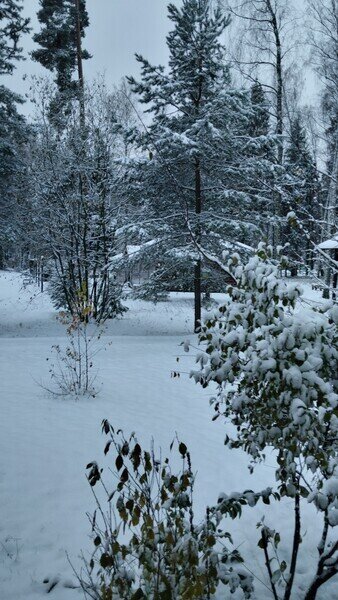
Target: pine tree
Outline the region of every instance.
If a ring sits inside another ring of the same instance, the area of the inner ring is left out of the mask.
[[[4,266],[5,253],[12,245],[15,227],[14,218],[15,209],[14,207],[24,170],[21,151],[28,133],[24,118],[18,112],[17,105],[23,102],[22,98],[11,91],[4,85],[0,85],[0,219],[1,223],[0,234],[0,267]],[[15,68],[16,61],[23,59],[22,50],[19,44],[21,35],[29,32],[29,19],[22,17],[22,2],[17,0],[0,0],[0,75],[11,75]]]
[[[22,59],[22,49],[19,45],[21,35],[29,32],[29,19],[22,16],[23,5],[21,0],[0,0],[0,25],[1,29],[0,42],[0,75],[8,74],[12,74],[15,67],[15,61]]]
[[[24,118],[18,111],[17,104],[22,102],[22,98],[1,84],[0,89],[0,224],[0,268],[4,267],[6,263],[5,258],[11,254],[15,247],[19,246],[16,236],[18,221],[18,201],[24,184],[25,174],[24,148],[27,140],[29,131]]]
[[[296,213],[298,220],[302,222],[304,229],[314,240],[319,239],[319,228],[316,222],[320,216],[318,197],[319,191],[319,183],[317,171],[313,157],[309,151],[306,133],[298,113],[291,124],[289,139],[285,154],[285,164],[286,176],[289,183],[286,187],[292,206]],[[282,240],[290,244],[290,255],[295,264],[292,269],[295,275],[297,271],[297,263],[304,262],[313,267],[313,258],[307,237],[299,229],[295,230],[287,224],[282,230]],[[290,206],[289,202],[284,208],[285,215],[289,212]]]
[[[177,110],[179,115],[173,124],[168,123],[175,132],[176,122],[182,132],[182,126],[190,137],[188,141],[192,175],[189,182],[194,194],[194,209],[195,217],[194,232],[197,242],[201,244],[201,215],[203,207],[202,187],[201,142],[199,131],[193,130],[201,119],[206,127],[208,118],[206,107],[219,94],[221,79],[224,86],[230,77],[222,65],[223,51],[219,39],[227,24],[220,10],[211,15],[209,0],[189,0],[184,2],[181,11],[171,3],[168,8],[169,17],[175,26],[173,31],[168,35],[167,42],[170,54],[169,66],[170,70],[169,76],[165,78],[163,68],[158,71],[141,57],[137,57],[142,66],[143,82],[138,85],[131,79],[134,90],[141,94],[143,102],[153,101],[154,105],[153,110],[161,127],[165,126],[166,118],[163,111],[169,106]],[[201,260],[198,255],[194,268],[195,316],[195,330],[199,327],[201,316]],[[161,87],[159,95],[156,88]]]
[[[60,111],[60,103],[66,111],[72,98],[79,97],[83,92],[83,82],[82,61],[91,57],[88,51],[81,48],[81,41],[85,34],[85,29],[90,25],[85,0],[40,0],[40,9],[38,13],[38,18],[41,24],[41,31],[33,36],[33,40],[41,47],[32,52],[32,57],[46,68],[55,74],[55,80],[58,90],[58,94],[51,104],[51,114],[57,115]],[[76,69],[78,73],[77,82],[72,78]]]
[[[249,122],[249,132],[252,137],[268,136],[270,128],[270,120],[268,103],[262,86],[260,82],[256,81],[251,88],[251,101],[253,109],[253,114]]]
[[[267,166],[263,157],[250,155],[250,150],[266,143],[266,139],[253,138],[249,132],[249,122],[253,114],[249,92],[233,88],[228,65],[224,61],[225,50],[219,38],[229,23],[219,9],[212,10],[210,0],[185,0],[180,9],[170,3],[168,10],[175,29],[166,37],[170,55],[168,72],[161,66],[152,66],[142,56],[136,56],[142,67],[142,79],[140,83],[130,78],[132,88],[153,115],[153,121],[146,133],[138,137],[139,146],[144,154],[132,163],[130,169],[131,193],[141,198],[143,213],[141,240],[147,242],[144,247],[146,259],[153,272],[148,288],[151,293],[176,288],[193,282],[195,298],[195,329],[198,328],[201,315],[201,292],[206,290],[207,278],[212,274],[210,285],[214,287],[215,273],[206,255],[210,252],[220,255],[229,242],[247,242],[259,229],[260,217],[252,212],[254,196],[256,207],[261,206],[264,194],[264,178]],[[257,188],[257,174],[261,180]]]

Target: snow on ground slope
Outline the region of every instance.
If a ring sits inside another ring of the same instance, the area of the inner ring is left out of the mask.
[[[41,293],[35,284],[23,285],[23,277],[18,273],[0,271],[0,336],[13,337],[51,337],[63,334],[64,328],[58,323],[56,318],[57,314],[47,293]],[[113,335],[130,335],[134,336],[155,335],[181,335],[192,330],[193,325],[192,300],[192,294],[172,293],[170,302],[160,302],[157,306],[150,302],[129,300],[124,301],[125,306],[129,309],[122,318],[108,321],[106,330]]]
[[[237,451],[228,451],[223,447],[224,427],[220,422],[212,423],[208,401],[211,391],[196,386],[183,373],[180,379],[170,378],[171,371],[177,368],[176,357],[183,353],[179,345],[192,328],[192,297],[175,293],[167,303],[128,302],[130,309],[124,319],[110,322],[103,343],[105,347],[96,357],[101,393],[93,400],[68,401],[48,395],[38,383],[49,383],[47,358],[54,343],[64,343],[62,326],[55,320],[55,313],[47,294],[39,294],[33,285],[23,289],[21,275],[1,272],[0,277],[0,511],[0,600],[41,600],[46,594],[47,587],[42,580],[55,578],[56,585],[49,596],[55,600],[75,600],[82,597],[67,559],[67,553],[76,568],[81,566],[80,553],[91,550],[90,529],[86,514],[95,508],[92,494],[85,477],[85,466],[91,459],[107,466],[103,456],[104,439],[100,432],[101,420],[106,418],[126,432],[134,430],[145,444],[152,438],[166,450],[175,433],[189,445],[197,475],[197,510],[200,514],[206,504],[215,502],[219,492],[239,491],[249,487],[258,490],[273,484],[273,456],[251,477],[247,468],[247,456]],[[267,582],[262,557],[258,559],[256,522],[265,514],[266,522],[279,530],[283,539],[289,538],[292,527],[292,505],[288,502],[268,507],[264,505],[245,510],[242,520],[226,523],[243,555],[248,557],[247,565],[263,583],[257,582],[257,600],[264,600],[270,597],[265,586]],[[314,549],[319,533],[312,505],[304,509],[302,561],[298,574],[298,589],[293,600],[297,599],[305,581],[311,577],[316,556]],[[338,597],[338,584],[332,581],[317,598],[327,600]],[[189,354],[181,358],[180,370],[188,372],[194,360]],[[281,559],[288,559],[282,544]]]

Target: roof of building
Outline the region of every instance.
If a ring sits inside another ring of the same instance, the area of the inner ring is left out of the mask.
[[[338,249],[338,232],[330,239],[326,240],[322,242],[318,245],[318,248],[323,249]]]

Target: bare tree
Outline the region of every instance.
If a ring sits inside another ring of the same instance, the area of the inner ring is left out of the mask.
[[[116,230],[122,218],[118,184],[121,168],[117,161],[123,142],[116,128],[116,115],[110,98],[103,84],[99,83],[90,90],[85,98],[87,122],[85,138],[79,119],[79,108],[75,102],[65,124],[62,135],[44,115],[44,107],[48,108],[48,101],[42,101],[42,111],[36,124],[37,137],[32,142],[30,170],[32,177],[34,245],[52,266],[51,290],[56,306],[68,309],[71,313],[81,316],[82,307],[90,306],[93,317],[99,322],[122,311],[119,300],[120,288],[110,263],[112,254],[116,253]],[[50,94],[43,84],[40,96],[49,98]]]
[[[292,120],[292,116],[299,99],[294,74],[295,70],[294,51],[299,44],[296,40],[295,32],[297,21],[297,14],[290,0],[230,0],[229,9],[232,14],[237,41],[233,58],[235,65],[245,79],[254,82],[259,81],[263,86],[269,98],[270,111],[278,141],[276,160],[277,165],[283,165],[285,146],[285,134],[288,128],[287,124]],[[283,212],[283,200],[281,195],[278,191],[273,194],[273,207],[269,232],[270,241],[273,246],[277,246],[281,240],[280,222]]]
[[[297,15],[290,0],[245,0],[239,3],[235,1],[231,2],[229,8],[235,22],[236,28],[240,30],[239,41],[234,58],[236,64],[240,69],[243,75],[253,81],[259,80],[269,93],[271,98],[271,108],[275,123],[275,132],[280,136],[284,134],[285,123],[287,79],[290,79],[290,68],[294,66],[292,54],[298,44],[295,40],[295,30]],[[278,154],[278,161],[281,165],[283,159],[283,143],[281,137]]]

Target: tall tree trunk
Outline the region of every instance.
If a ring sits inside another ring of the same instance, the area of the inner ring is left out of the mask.
[[[201,260],[199,257],[195,265],[194,274],[194,328],[195,332],[199,331],[201,319],[201,277],[202,273],[201,264]],[[201,228],[200,217],[202,210],[201,176],[200,163],[199,159],[195,158],[195,204],[196,226],[196,239],[199,244],[201,243]]]
[[[277,120],[276,127],[276,131],[277,135],[282,136],[283,134],[283,86],[282,63],[282,57],[281,44],[278,29],[275,30],[276,46],[276,76],[277,84],[276,107],[276,116]],[[284,147],[283,141],[280,137],[278,148],[278,164],[282,165],[283,161]]]
[[[305,596],[304,600],[314,600],[316,599],[319,588],[332,578],[337,575],[337,557],[333,555],[335,555],[338,549],[338,542],[336,542],[331,545],[330,549],[327,549],[325,553],[323,549],[321,552],[321,557],[319,560],[317,570],[314,579],[307,592]]]
[[[284,600],[290,600],[293,588],[294,579],[296,571],[297,561],[299,549],[301,542],[301,528],[300,505],[300,497],[298,493],[296,493],[295,500],[295,508],[294,506],[295,513],[294,536],[290,569],[287,582],[284,596]],[[299,481],[297,481],[295,485],[299,487]]]
[[[328,240],[335,232],[335,227],[337,215],[337,207],[338,183],[337,185],[338,177],[338,131],[337,133],[337,137],[335,153],[334,155],[332,169],[332,176],[329,187],[325,212],[326,227],[325,228],[325,236]],[[331,285],[332,267],[329,265],[325,265],[325,283],[330,289]],[[330,294],[329,290],[324,288],[323,295],[324,298],[329,298]]]
[[[80,213],[79,218],[79,226],[82,218],[84,222],[83,229],[80,235],[83,255],[82,259],[84,263],[83,265],[79,264],[79,271],[83,266],[83,281],[81,281],[81,304],[84,308],[88,308],[89,304],[89,270],[87,252],[88,215],[87,213],[86,184],[84,174],[80,171],[79,176]],[[76,42],[79,97],[80,121],[81,135],[83,146],[82,152],[85,153],[85,110],[84,87],[84,79],[82,53],[81,19],[80,6],[80,0],[75,0],[76,18],[75,28],[76,32]],[[88,322],[88,314],[85,314],[85,321]]]
[[[281,137],[284,129],[283,124],[283,80],[282,57],[282,49],[280,35],[280,30],[275,10],[270,0],[266,0],[266,6],[270,16],[275,44],[275,67],[276,89],[276,104],[275,108],[276,114],[276,134],[280,136],[278,144],[277,159],[278,164],[282,166],[284,152],[283,141]],[[279,244],[280,246],[281,230],[279,219],[282,215],[282,199],[281,194],[276,193],[274,204],[274,215],[273,232],[272,236],[273,240],[273,247],[276,248]]]
[[[85,122],[84,90],[84,76],[83,72],[82,49],[81,27],[80,4],[80,0],[75,0],[76,16],[76,22],[75,26],[76,32],[77,63],[78,75],[79,93],[80,115],[80,122],[81,128],[84,128]]]

